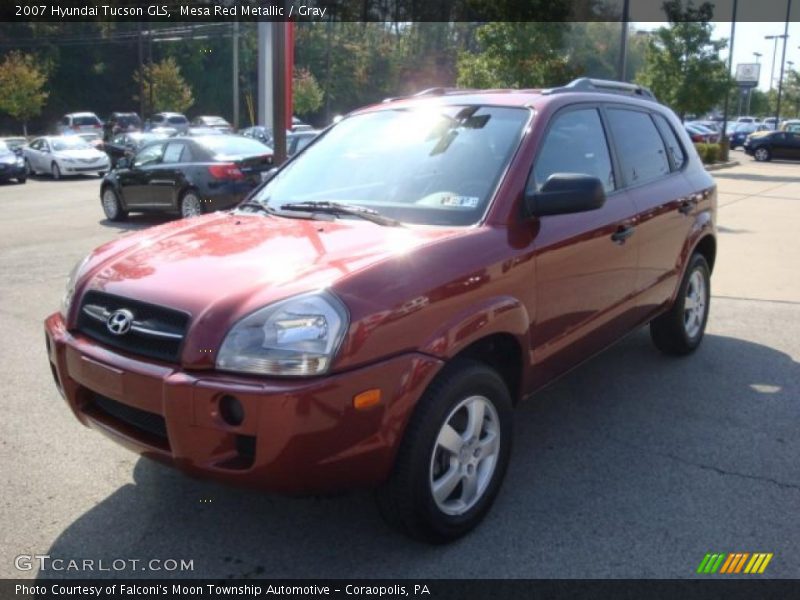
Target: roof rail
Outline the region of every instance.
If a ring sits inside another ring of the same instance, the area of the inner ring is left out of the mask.
[[[586,77],[576,79],[564,86],[545,90],[541,93],[550,94],[577,92],[590,92],[613,93],[638,96],[654,101],[658,101],[654,94],[647,88],[634,84],[610,80],[587,78]]]

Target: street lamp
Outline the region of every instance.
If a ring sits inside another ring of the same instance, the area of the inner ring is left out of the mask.
[[[773,88],[774,80],[774,73],[776,58],[777,44],[779,39],[784,39],[788,37],[788,35],[784,34],[782,35],[775,35],[765,36],[765,40],[773,40],[774,44],[770,80],[770,92]]]
[[[762,55],[762,53],[757,52],[753,52],[754,57],[755,55],[756,60],[756,64],[760,64],[760,60],[759,60]]]

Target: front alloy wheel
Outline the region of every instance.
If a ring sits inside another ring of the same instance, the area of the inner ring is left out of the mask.
[[[768,148],[763,147],[755,149],[754,156],[757,161],[764,162],[770,160],[770,152]]]
[[[118,196],[114,190],[110,187],[107,187],[103,192],[101,197],[103,210],[107,219],[111,221],[120,221],[125,219],[129,214],[123,209]]]
[[[512,425],[512,402],[507,386],[497,371],[479,361],[458,358],[449,363],[430,385],[420,399],[407,427],[388,481],[377,492],[376,497],[381,514],[388,523],[411,537],[433,543],[444,543],[454,540],[475,528],[488,512],[500,488],[510,458]]]
[[[493,404],[484,396],[471,396],[462,401],[451,411],[441,428],[432,452],[430,468],[430,479],[431,493],[439,509],[447,515],[462,515],[471,509],[483,496],[496,468],[500,444],[499,418]]]

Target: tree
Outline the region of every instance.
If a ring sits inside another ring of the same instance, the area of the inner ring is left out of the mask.
[[[683,118],[688,113],[700,115],[707,112],[723,98],[732,84],[725,62],[720,59],[719,51],[727,46],[727,40],[711,40],[712,31],[713,5],[706,1],[696,8],[690,2],[684,7],[682,0],[668,0],[663,4],[670,26],[659,28],[651,38],[647,52],[644,67],[637,77],[637,82],[650,88],[661,101],[671,106]]]
[[[299,115],[306,115],[314,112],[322,106],[323,100],[323,93],[314,76],[308,69],[296,69],[294,73],[292,89],[293,105],[294,112]]]
[[[462,52],[458,59],[458,85],[466,87],[486,88],[505,87],[524,88],[561,85],[577,74],[575,68],[570,66],[566,55],[562,50],[565,35],[569,24],[556,22],[492,22],[481,26],[476,32],[477,52]]]
[[[14,51],[8,54],[0,67],[0,110],[18,120],[22,121],[24,135],[27,136],[27,121],[40,113],[49,95],[43,88],[47,80],[47,76],[43,70],[37,67],[34,56]]]
[[[138,86],[141,82],[144,96],[145,112],[150,113],[166,111],[184,112],[195,103],[191,88],[181,75],[180,68],[173,57],[169,57],[157,63],[143,66],[141,73],[137,70],[134,74],[134,80]],[[133,97],[138,103],[139,99],[138,94]]]

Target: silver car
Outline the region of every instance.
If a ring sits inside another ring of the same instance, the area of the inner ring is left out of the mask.
[[[58,134],[73,133],[81,133],[96,132],[102,134],[102,122],[94,112],[77,112],[66,114],[58,123],[57,128]]]
[[[27,174],[31,175],[43,173],[52,175],[53,179],[60,179],[62,176],[93,172],[102,175],[109,170],[109,159],[107,155],[91,145],[76,134],[66,136],[49,136],[37,138],[23,148],[23,153]]]

